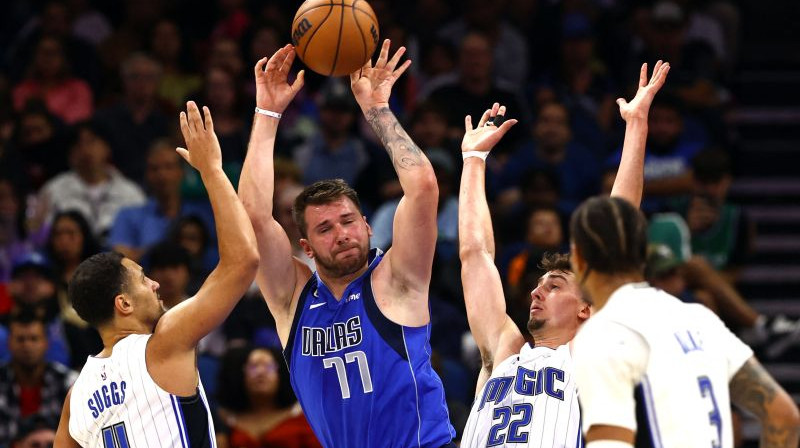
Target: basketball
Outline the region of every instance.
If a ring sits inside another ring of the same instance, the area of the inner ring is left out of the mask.
[[[325,76],[342,76],[353,72],[361,67],[371,58],[379,39],[379,26],[374,11],[365,0],[307,0],[299,7],[292,24],[292,42],[300,59],[312,70]]]

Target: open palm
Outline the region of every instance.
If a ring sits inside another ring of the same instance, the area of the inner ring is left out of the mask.
[[[303,85],[304,81],[304,71],[300,71],[293,83],[288,84],[288,74],[295,57],[295,49],[288,44],[275,52],[272,57],[259,60],[254,67],[256,88],[256,106],[276,112],[282,113]]]
[[[361,68],[350,75],[352,91],[359,105],[365,110],[375,106],[388,104],[389,99],[393,85],[411,64],[410,60],[405,61],[401,66],[397,67],[401,57],[405,52],[405,47],[400,47],[389,60],[390,39],[386,39],[383,44],[378,58],[374,65],[370,60]]]
[[[498,115],[503,116],[505,113],[505,106],[501,106],[497,103],[494,103],[493,107],[484,112],[477,127],[473,129],[471,116],[467,115],[465,118],[465,132],[461,146],[462,152],[475,151],[490,151],[517,121],[516,119],[510,119],[503,122],[500,127],[492,125],[486,126],[488,120]]]
[[[666,77],[670,67],[669,63],[663,63],[660,59],[655,65],[652,76],[648,83],[647,74],[647,62],[642,65],[640,73],[639,87],[635,96],[629,103],[624,98],[620,98],[616,101],[619,106],[621,116],[626,121],[637,118],[646,118],[655,95],[665,83]]]

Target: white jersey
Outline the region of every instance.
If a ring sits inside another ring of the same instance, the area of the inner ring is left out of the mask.
[[[461,446],[469,448],[502,446],[521,447],[582,447],[579,404],[572,372],[572,362],[568,346],[563,345],[555,349],[544,347],[531,347],[526,344],[519,353],[508,358],[494,368],[490,377],[474,401],[461,441]]]
[[[729,331],[716,315],[702,305],[684,303],[672,296],[645,283],[625,285],[613,293],[604,307],[590,318],[579,331],[574,341],[573,354],[576,381],[580,392],[583,426],[586,431],[593,425],[608,425],[626,428],[636,432],[636,446],[673,447],[710,447],[731,448],[733,444],[729,389],[729,381],[754,352]]]
[[[70,400],[69,432],[72,438],[84,447],[125,448],[161,447],[166,448],[215,447],[214,428],[206,397],[201,383],[194,397],[179,397],[168,393],[155,384],[148,372],[145,360],[145,348],[151,335],[131,335],[117,342],[109,358],[89,357],[72,389]]]

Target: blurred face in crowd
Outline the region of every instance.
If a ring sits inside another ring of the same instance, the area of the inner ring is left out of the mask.
[[[413,124],[410,130],[414,140],[422,149],[440,148],[444,145],[447,137],[448,129],[448,125],[446,117],[438,113],[431,111],[423,112]]]
[[[532,174],[528,179],[522,190],[523,200],[526,205],[530,207],[555,207],[558,203],[560,194],[557,187],[550,178],[540,172]]]
[[[41,321],[26,323],[12,322],[9,328],[8,347],[12,362],[29,369],[34,368],[40,365],[44,362],[44,357],[48,347],[48,343],[45,326]]]
[[[275,359],[271,352],[263,349],[255,349],[250,354],[244,366],[244,371],[245,389],[251,397],[274,397],[277,393],[279,385],[279,376],[278,363],[280,361]]]
[[[674,108],[656,104],[650,111],[648,125],[649,130],[647,142],[663,148],[671,146],[675,144],[683,131],[683,121],[679,111]]]
[[[19,204],[12,184],[7,180],[0,180],[0,223],[5,224],[10,224],[16,221],[19,210]]]
[[[704,196],[712,199],[715,204],[720,205],[725,202],[732,182],[732,176],[728,174],[722,176],[722,178],[716,181],[708,181],[704,182],[696,181],[694,183],[694,191],[695,195]]]
[[[126,97],[131,101],[138,103],[153,101],[156,97],[161,75],[161,70],[155,61],[148,58],[141,57],[128,62],[124,68],[122,76]]]
[[[285,187],[278,193],[276,193],[275,208],[275,219],[283,228],[293,243],[297,242],[300,238],[300,234],[294,222],[292,212],[293,205],[296,198],[303,190],[303,187],[297,184],[293,184]]]
[[[356,115],[354,111],[346,107],[333,107],[323,106],[320,110],[320,125],[324,136],[331,138],[341,138],[347,136],[355,123]]]
[[[151,269],[150,277],[161,286],[158,291],[161,299],[167,309],[172,308],[188,296],[187,289],[189,283],[190,277],[188,266],[181,264],[171,266],[161,266]]]
[[[266,56],[274,54],[280,47],[281,41],[279,38],[277,30],[269,27],[262,27],[257,29],[253,36],[250,49],[250,58],[252,61],[256,61]]]
[[[459,64],[461,74],[463,79],[468,81],[473,80],[484,80],[491,77],[492,63],[492,46],[485,36],[473,33],[466,36],[462,42]]]
[[[20,143],[24,146],[32,146],[43,143],[51,139],[54,134],[53,126],[45,114],[39,113],[27,113],[21,118],[20,127]]]
[[[41,428],[32,432],[23,439],[15,444],[13,448],[52,448],[54,444],[56,434],[54,430],[47,428]]]
[[[558,249],[563,243],[563,234],[560,217],[554,210],[544,209],[533,212],[529,218],[526,237],[527,242],[537,247],[544,249]]]
[[[102,170],[106,168],[111,153],[109,144],[101,137],[89,129],[84,128],[79,131],[79,136],[70,153],[70,164],[77,172]]]
[[[41,16],[41,28],[44,35],[59,36],[65,36],[69,35],[71,28],[69,13],[66,6],[59,2],[50,2],[45,7]]]
[[[582,295],[573,273],[557,270],[548,272],[539,279],[537,287],[531,292],[531,302],[529,319],[527,327],[534,339],[557,338],[560,345],[566,343],[574,337],[581,323],[590,317],[590,306],[582,299]]]
[[[561,51],[562,59],[567,66],[576,66],[581,67],[585,66],[591,62],[594,51],[594,41],[588,37],[577,37],[565,39],[562,43]]]
[[[542,150],[546,152],[558,152],[564,149],[572,138],[567,110],[563,105],[556,103],[550,103],[543,106],[540,111],[534,126],[534,137]]]
[[[212,45],[208,61],[209,67],[219,66],[223,67],[236,76],[242,73],[244,65],[239,49],[238,43],[231,39],[222,38],[215,41]]]
[[[321,272],[334,277],[342,277],[356,272],[366,265],[369,248],[369,239],[372,232],[361,212],[351,200],[344,195],[339,198],[326,204],[314,205],[308,205],[304,211],[307,238],[301,239],[300,243],[307,255],[315,260],[316,266]]]
[[[176,24],[169,20],[161,20],[155,27],[152,34],[151,48],[155,56],[160,60],[166,62],[174,62],[178,60],[182,45],[182,41],[179,30]]]
[[[208,99],[210,109],[216,112],[230,112],[234,108],[236,99],[236,90],[235,81],[232,75],[225,70],[217,67],[209,70],[206,81],[206,95]]]
[[[180,195],[180,186],[183,176],[182,166],[180,157],[173,148],[166,143],[157,143],[158,146],[153,148],[147,157],[145,175],[146,181],[151,192],[157,199],[165,199]]]
[[[76,263],[81,261],[84,242],[84,236],[81,231],[80,225],[67,215],[59,217],[53,224],[51,232],[52,245],[55,256],[63,263]]]
[[[500,21],[500,15],[505,9],[505,0],[490,1],[474,0],[469,0],[468,5],[465,9],[465,17],[469,24],[473,27],[484,31],[493,29]]]
[[[49,80],[58,78],[64,75],[66,67],[66,61],[62,45],[57,39],[51,38],[43,38],[36,47],[33,64],[36,75],[42,79]]]
[[[182,247],[194,258],[202,256],[205,249],[205,238],[206,230],[202,227],[200,223],[192,221],[184,221],[181,225],[178,231],[178,244]]]

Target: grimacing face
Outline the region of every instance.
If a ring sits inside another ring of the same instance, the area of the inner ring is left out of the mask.
[[[566,336],[565,343],[573,337],[581,323],[588,317],[588,304],[582,299],[582,295],[573,273],[555,270],[546,273],[540,278],[537,286],[531,293],[531,302],[528,329],[534,336],[547,331],[564,332]]]
[[[369,248],[369,239],[372,233],[371,229],[357,207],[349,198],[343,196],[333,201],[325,204],[307,206],[304,212],[306,223],[307,237],[300,240],[301,245],[308,256],[315,260],[318,269],[321,273],[336,277],[342,277],[356,272],[366,265]]]

